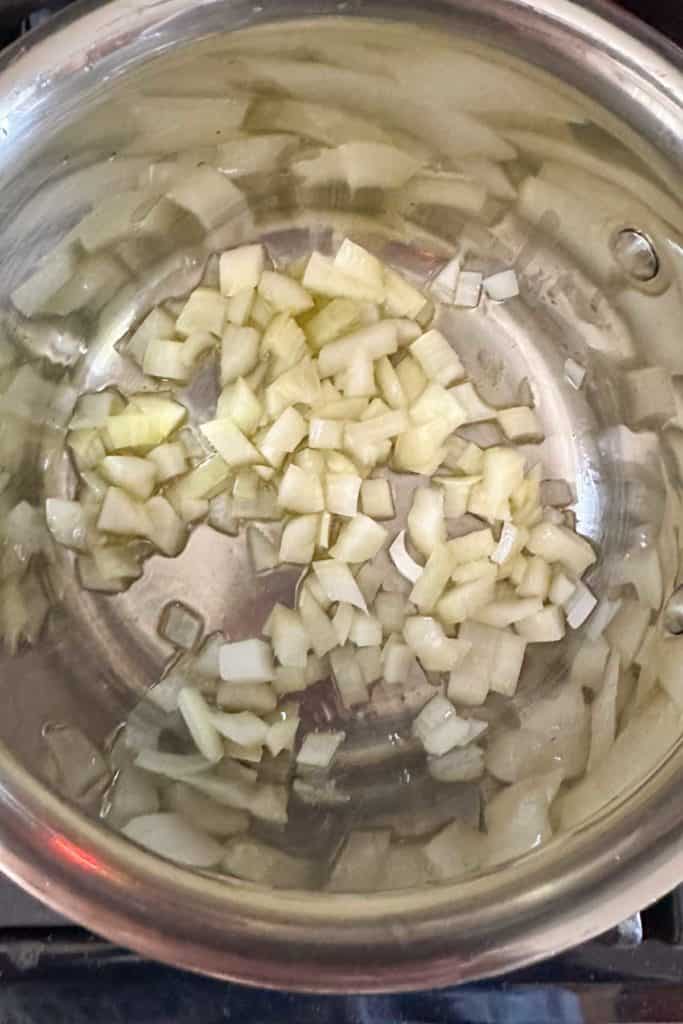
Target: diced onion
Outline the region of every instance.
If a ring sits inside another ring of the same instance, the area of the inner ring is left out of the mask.
[[[347,564],[334,559],[313,562],[312,568],[323,590],[331,601],[337,601],[352,605],[362,611],[367,612],[365,600]]]
[[[416,583],[422,574],[424,568],[413,560],[406,550],[405,541],[405,530],[402,530],[396,537],[389,549],[389,553],[393,563],[401,574],[412,583]]]
[[[345,732],[319,732],[317,733],[309,733],[304,740],[296,758],[298,764],[306,767],[325,768],[329,767],[338,749],[345,740]]]
[[[270,646],[263,641],[256,639],[225,644],[220,648],[219,657],[220,676],[223,680],[235,683],[255,683],[270,682],[274,677],[274,668]]]
[[[123,834],[136,843],[159,855],[190,867],[205,868],[216,866],[223,857],[223,848],[218,842],[194,827],[179,814],[168,812],[144,815],[131,819],[122,829]]]
[[[496,301],[502,302],[519,295],[519,284],[515,270],[508,269],[484,278],[483,283],[483,287],[488,297]]]
[[[648,707],[657,678],[647,667],[657,653],[661,687],[683,706],[678,644],[662,640],[651,619],[664,591],[663,555],[629,555],[619,581],[635,583],[637,596],[597,601],[581,578],[597,558],[591,544],[568,527],[572,490],[564,481],[548,481],[517,444],[544,439],[528,380],[517,390],[517,405],[497,410],[479,396],[445,330],[457,319],[373,253],[347,237],[333,256],[297,253],[284,270],[258,241],[210,257],[198,288],[150,312],[137,327],[113,295],[141,261],[125,234],[143,201],[139,230],[166,233],[179,206],[207,230],[207,253],[255,228],[248,211],[236,230],[231,211],[248,205],[228,177],[263,168],[266,152],[279,161],[301,133],[328,148],[295,164],[304,181],[402,185],[397,209],[423,197],[482,209],[488,191],[511,200],[515,195],[491,161],[469,157],[470,173],[482,172],[485,186],[456,171],[426,171],[428,155],[403,135],[391,140],[362,119],[307,102],[261,99],[250,113],[250,127],[279,125],[279,135],[224,141],[214,154],[225,174],[198,158],[190,174],[169,157],[153,168],[166,196],[146,208],[147,179],[87,216],[77,235],[94,253],[38,275],[36,310],[62,316],[106,307],[101,325],[148,379],[128,401],[112,388],[79,396],[69,388],[53,404],[48,383],[32,365],[17,369],[13,345],[0,343],[0,369],[8,368],[4,411],[21,424],[49,404],[51,422],[69,422],[67,440],[79,481],[75,501],[51,496],[43,509],[7,501],[0,627],[9,651],[36,638],[49,607],[41,579],[56,542],[75,551],[82,586],[115,595],[140,576],[148,554],[180,555],[195,523],[205,519],[231,549],[244,538],[255,575],[287,565],[303,567],[293,608],[281,603],[295,574],[289,569],[262,581],[276,598],[258,637],[234,640],[213,633],[200,648],[202,618],[181,600],[167,601],[158,620],[159,637],[175,649],[175,660],[150,693],[154,721],[132,715],[118,750],[110,820],[141,844],[194,867],[216,867],[255,882],[307,887],[318,879],[319,867],[250,836],[215,842],[247,830],[252,819],[282,828],[292,790],[303,804],[348,805],[352,790],[324,778],[346,737],[331,725],[349,719],[414,715],[413,738],[390,737],[413,751],[422,746],[436,787],[482,781],[489,836],[469,828],[441,805],[420,813],[410,826],[351,833],[328,878],[330,891],[361,891],[386,878],[450,879],[532,848],[550,835],[549,809],[562,779],[575,780],[585,770],[591,725],[590,769],[608,762],[635,710]],[[577,652],[569,686],[532,703],[515,702],[521,728],[505,728],[530,643],[553,643],[584,623],[588,643]],[[459,253],[431,281],[432,296],[454,306],[476,308],[483,290],[494,303],[520,294],[515,270],[489,275],[462,269]],[[627,371],[630,423],[654,426],[676,414],[669,372],[637,368]],[[392,494],[390,472],[420,474],[404,524],[422,565],[410,557],[402,524],[387,552],[388,530],[379,522],[407,512]],[[345,765],[376,762],[386,749],[366,753],[360,735],[338,758]],[[157,749],[169,731],[195,746],[198,754],[167,754]],[[18,460],[8,451],[0,491],[12,495]],[[158,379],[178,382],[189,408],[158,390]],[[201,120],[217,120],[220,102],[199,98]],[[473,822],[479,821],[479,786],[465,786]],[[564,373],[580,388],[586,370],[567,359]],[[430,832],[431,838],[406,849],[395,840]],[[485,752],[476,742],[491,721],[497,725]],[[211,381],[220,345],[220,394]],[[102,247],[118,242],[122,264]],[[589,713],[583,690],[595,694]],[[499,782],[513,784],[492,797]],[[202,418],[203,402],[216,411]]]
[[[471,271],[461,271],[457,282],[453,299],[453,305],[466,308],[476,308],[479,304],[481,296],[483,277],[482,273]]]

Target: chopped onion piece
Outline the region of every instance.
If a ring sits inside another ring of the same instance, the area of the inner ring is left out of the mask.
[[[537,442],[542,440],[544,436],[541,425],[534,411],[526,406],[519,406],[500,410],[497,415],[499,424],[508,439],[517,442]]]
[[[219,707],[232,711],[250,711],[261,715],[274,711],[277,705],[277,698],[271,686],[265,683],[235,684],[228,682],[222,682],[217,688],[215,697],[216,703]]]
[[[258,293],[263,298],[277,311],[290,313],[295,316],[313,307],[313,300],[307,291],[296,281],[289,276],[272,271],[265,270],[261,275],[258,285]]]
[[[219,653],[220,676],[222,680],[234,683],[259,683],[270,682],[274,679],[275,674],[270,645],[260,639],[252,639],[243,641],[223,644]]]
[[[189,377],[190,369],[184,357],[185,345],[180,342],[158,339],[153,339],[147,344],[142,364],[143,372],[149,376],[178,381],[184,381]]]
[[[431,283],[431,290],[439,300],[449,304],[453,304],[458,281],[461,270],[459,258],[455,258],[450,261],[440,270]]]
[[[348,368],[343,377],[343,390],[346,398],[372,396],[376,394],[377,390],[375,382],[373,362],[362,352],[357,350],[351,356]]]
[[[453,571],[452,576],[454,583],[461,584],[484,578],[496,580],[498,576],[498,571],[495,565],[487,558],[481,558],[457,565]]]
[[[564,606],[566,615],[567,623],[572,629],[578,629],[586,620],[591,615],[597,604],[597,599],[586,585],[579,581],[577,581],[576,587]]]
[[[255,301],[255,290],[253,287],[242,290],[228,300],[226,310],[226,319],[228,324],[239,326],[245,326],[252,313]]]
[[[350,641],[357,647],[365,648],[369,647],[373,647],[381,645],[383,637],[382,626],[379,620],[374,616],[355,610],[349,636]]]
[[[265,784],[255,785],[253,781],[238,776],[230,778],[195,776],[186,778],[186,783],[222,805],[247,811],[258,819],[277,824],[284,824],[287,820],[287,792],[284,786]],[[244,752],[248,748],[236,748]]]
[[[381,679],[383,676],[381,653],[381,648],[379,645],[362,647],[358,650],[356,656],[366,686],[370,686]]]
[[[389,549],[389,553],[392,561],[402,576],[409,580],[412,583],[416,583],[423,572],[423,568],[414,561],[408,553],[405,546],[405,530],[402,530],[395,539]]]
[[[354,615],[354,608],[349,604],[339,603],[337,610],[332,620],[332,624],[336,637],[337,643],[341,648],[346,644],[349,637]]]
[[[596,561],[596,556],[592,547],[586,540],[564,527],[548,523],[541,523],[534,527],[531,531],[527,546],[529,551],[544,558],[549,562],[559,562],[570,572],[579,577]]]
[[[256,367],[259,355],[260,336],[257,330],[251,327],[240,327],[229,324],[222,335],[221,350],[221,371],[220,376],[222,386],[232,383],[241,377],[246,377]]]
[[[165,812],[142,815],[130,820],[121,830],[126,837],[158,855],[190,867],[203,868],[215,867],[222,860],[224,853],[223,848],[218,842],[195,827],[178,814]]]
[[[316,542],[317,547],[325,551],[329,549],[330,545],[330,537],[332,522],[332,516],[328,511],[324,511],[319,518],[319,525]]]
[[[379,390],[387,405],[393,409],[401,409],[408,404],[397,373],[388,357],[384,356],[375,363],[375,376]]]
[[[451,671],[469,652],[470,644],[460,640],[447,638],[440,623],[434,618],[422,616],[412,616],[405,619],[403,633],[406,641],[427,671]]]
[[[528,538],[528,533],[524,531],[524,542],[518,545],[518,539],[521,532],[520,528],[506,521],[503,526],[498,544],[495,549],[490,555],[491,561],[501,566],[504,562],[513,557],[519,552]]]
[[[430,701],[415,719],[413,726],[414,734],[419,738],[428,754],[439,758],[455,747],[464,747],[486,729],[487,723],[479,722],[474,719],[465,720],[459,718],[453,705],[443,697],[437,696]]]
[[[200,427],[202,433],[230,467],[237,467],[256,464],[262,460],[259,452],[232,420],[225,418],[203,423]]]
[[[536,847],[546,840],[552,833],[547,811],[562,781],[562,770],[558,770],[523,780],[501,790],[486,807],[486,824],[489,835],[495,836],[495,840],[488,843],[488,863],[499,863],[513,859]]]
[[[384,269],[380,260],[361,246],[346,238],[340,246],[334,258],[334,266],[343,272],[368,284],[375,288],[380,295],[384,288]],[[398,157],[403,156],[397,150]]]
[[[233,297],[245,290],[256,288],[259,282],[264,266],[264,250],[262,245],[258,244],[244,246],[222,253],[219,262],[220,290],[223,296]]]
[[[247,541],[252,567],[256,573],[267,571],[278,565],[279,560],[278,549],[268,537],[255,527],[250,526],[247,531]]]
[[[226,386],[218,400],[216,411],[216,416],[218,420],[227,418],[232,420],[246,436],[252,435],[260,423],[263,413],[263,406],[254,392],[244,379],[240,378],[234,384]]]
[[[519,284],[516,273],[513,269],[508,269],[486,277],[483,281],[483,286],[489,298],[495,301],[502,302],[519,295]]]
[[[280,467],[286,455],[294,451],[306,435],[308,428],[306,422],[297,410],[291,406],[282,412],[259,443],[259,448],[266,459],[276,470]]]
[[[449,388],[449,393],[454,397],[465,414],[464,423],[477,423],[495,419],[499,412],[482,400],[471,382],[465,382]]]
[[[304,628],[310,640],[310,644],[318,657],[322,658],[338,644],[338,637],[334,625],[312,595],[309,589],[303,588],[298,603],[298,610]]]
[[[359,353],[371,361],[395,353],[398,347],[397,330],[394,324],[389,321],[384,321],[355,331],[324,346],[318,357],[318,365],[321,378],[330,377],[347,370],[352,357]]]
[[[448,544],[438,544],[432,551],[423,570],[411,591],[410,600],[423,616],[432,612],[436,606],[450,578],[453,569],[453,565]]]
[[[324,511],[325,501],[321,480],[315,473],[306,471],[293,464],[288,467],[280,482],[277,500],[281,507],[290,511],[302,514],[307,514]]]
[[[565,376],[571,385],[577,390],[581,388],[585,379],[587,371],[581,364],[570,358],[565,361],[564,368]]]
[[[155,464],[145,459],[134,456],[110,456],[104,458],[99,467],[100,472],[108,482],[127,491],[134,497],[144,501],[152,495],[157,479],[157,472]]]
[[[156,446],[166,439],[175,428],[178,422],[163,411],[157,415],[145,413],[130,413],[109,417],[106,422],[102,435],[106,448],[110,451],[115,451],[123,449]],[[186,414],[183,408],[181,419]]]
[[[354,647],[348,645],[334,649],[330,657],[330,662],[337,690],[345,707],[350,708],[367,702],[369,698],[369,691]],[[356,614],[362,614],[354,610],[354,620]]]
[[[219,839],[224,839],[246,831],[251,820],[246,812],[222,806],[214,801],[181,782],[177,782],[167,788],[164,794],[165,805],[188,821],[190,825]]]
[[[397,273],[389,268],[384,269],[384,280],[386,292],[385,297],[385,310],[388,316],[415,319],[419,317],[425,308],[427,301],[422,293],[416,289]]]
[[[220,736],[213,723],[211,710],[202,694],[197,690],[185,687],[178,693],[178,708],[185,722],[195,744],[200,753],[210,762],[218,762],[223,756],[224,752]]]
[[[387,530],[364,514],[357,514],[342,525],[336,543],[331,549],[331,556],[341,562],[359,563],[372,559],[385,544],[387,537]]]
[[[151,529],[151,524],[145,506],[132,498],[124,491],[117,487],[109,487],[102,506],[97,524],[99,530],[115,534],[144,537],[148,535]]]
[[[419,552],[427,558],[438,545],[445,543],[446,538],[446,527],[444,513],[444,495],[441,489],[434,487],[416,489],[413,498],[413,502],[407,518],[409,538]]]
[[[395,515],[395,510],[393,496],[389,480],[379,478],[362,481],[360,491],[361,508],[364,514],[376,520],[393,519]]]
[[[211,762],[201,755],[197,754],[171,754],[147,748],[140,751],[135,758],[135,765],[148,772],[165,776],[174,779],[183,779],[193,775],[205,773],[211,766]]]
[[[427,386],[420,397],[410,408],[410,416],[414,423],[422,425],[436,421],[440,421],[444,428],[450,433],[465,422],[466,416],[452,390],[448,391],[439,385],[434,383]]]
[[[309,733],[305,738],[297,755],[296,762],[301,766],[317,768],[327,768],[332,762],[337,751],[345,739],[345,732],[320,732],[316,733]]]
[[[435,477],[433,482],[443,489],[444,495],[444,514],[446,518],[458,519],[466,515],[471,488],[482,480],[480,476],[471,476],[467,477]]]
[[[318,350],[330,342],[343,335],[358,324],[361,314],[361,308],[358,302],[343,298],[335,298],[306,323],[306,333],[314,349]]]
[[[415,401],[420,395],[426,386],[427,380],[417,360],[408,354],[401,361],[396,368],[396,373],[406,400],[408,404]]]
[[[150,499],[144,506],[150,525],[147,535],[148,539],[163,553],[171,558],[176,555],[183,549],[187,536],[187,531],[184,523],[168,501],[160,494]]]
[[[333,559],[313,562],[312,568],[323,590],[332,602],[341,602],[352,605],[362,611],[367,612],[365,600],[347,564]]]
[[[475,530],[448,542],[450,557],[454,566],[488,557],[492,557],[496,550],[496,544],[490,527],[485,529]]]
[[[88,547],[88,536],[89,526],[84,509],[79,502],[52,498],[48,498],[45,503],[45,513],[47,526],[54,539],[60,544],[78,551],[86,551]]]
[[[281,666],[277,666],[275,670],[275,674],[273,682],[273,687],[278,696],[284,696],[291,693],[296,693],[305,689],[308,684],[305,671],[299,668],[294,668]]]
[[[534,556],[523,562],[524,570],[518,585],[518,593],[520,597],[538,597],[544,602],[549,596],[551,581],[551,570],[549,564],[543,559],[538,556]],[[551,597],[551,603],[564,603],[552,601]]]
[[[385,645],[383,656],[383,674],[386,685],[407,685],[410,675],[415,663],[415,654],[407,644],[395,643]]]
[[[156,468],[156,478],[158,483],[163,483],[184,473],[187,469],[187,459],[184,446],[179,441],[160,445],[154,448],[147,454],[146,459],[154,464]]]
[[[558,606],[547,606],[543,610],[516,623],[517,632],[526,640],[531,643],[548,643],[560,640],[565,636],[565,621],[563,611]]]
[[[344,434],[344,426],[341,421],[314,417],[310,421],[308,429],[309,436],[308,443],[312,449],[337,449],[342,447]]]
[[[345,440],[348,445],[360,447],[370,445],[376,445],[402,434],[410,426],[406,413],[402,411],[395,411],[366,419],[360,423],[346,425]]]
[[[242,747],[259,746],[264,743],[268,732],[268,726],[256,715],[252,712],[247,711],[231,714],[220,711],[211,713],[211,722],[216,730],[223,736]]]
[[[175,324],[176,333],[182,337],[188,337],[197,332],[208,332],[220,338],[225,324],[226,304],[224,297],[217,290],[201,287],[192,292]],[[149,351],[149,345],[146,355]]]
[[[329,513],[345,517],[355,517],[357,513],[358,499],[362,482],[361,477],[355,475],[330,473],[325,476],[325,504]]]
[[[269,726],[265,741],[266,746],[273,757],[277,757],[283,750],[293,751],[300,722],[300,719],[295,715],[290,714],[285,718],[275,722]]]
[[[495,597],[495,581],[485,578],[481,578],[454,587],[447,591],[437,604],[436,613],[441,620],[449,625],[461,623],[475,615],[493,601]]]
[[[287,522],[283,531],[280,544],[279,559],[281,563],[289,563],[299,565],[307,565],[312,561],[318,538],[320,519],[318,514],[295,516]]]
[[[333,298],[344,298],[360,301],[380,302],[384,300],[384,288],[379,288],[372,282],[361,280],[341,270],[332,260],[318,252],[314,252],[307,263],[302,282],[304,288],[311,292]]]
[[[472,614],[472,618],[476,621],[502,629],[536,615],[540,612],[543,606],[540,598],[534,597],[527,598],[515,598],[495,600]]]
[[[427,378],[445,387],[464,376],[464,369],[457,355],[443,335],[437,330],[433,329],[424,334],[410,345],[410,351],[420,365]]]
[[[312,645],[311,640],[299,614],[295,611],[280,604],[276,604],[269,618],[269,631],[275,656],[280,664],[286,667],[305,668],[307,660],[307,653]]]
[[[483,280],[483,276],[481,273],[472,271],[461,271],[457,283],[453,300],[453,305],[464,308],[476,308],[480,302]]]

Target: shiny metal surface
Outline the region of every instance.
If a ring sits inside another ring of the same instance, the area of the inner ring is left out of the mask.
[[[618,263],[631,277],[642,282],[649,282],[655,278],[659,270],[659,262],[655,248],[650,239],[641,233],[632,229],[624,229],[617,234],[613,243],[614,253]]]
[[[560,211],[529,198],[473,218],[341,202],[309,203],[270,175],[254,183],[248,204],[208,232],[176,222],[161,246],[136,239],[125,247],[118,293],[74,316],[31,321],[8,313],[3,330],[47,362],[52,387],[67,368],[70,388],[136,387],[136,375],[113,347],[147,307],[182,294],[200,280],[210,252],[246,235],[266,238],[271,252],[285,263],[314,246],[329,249],[348,230],[424,282],[454,249],[484,269],[514,264],[524,283],[521,303],[445,313],[441,323],[490,402],[509,403],[528,381],[546,431],[542,455],[551,474],[574,485],[577,528],[600,545],[602,558],[591,584],[601,597],[626,580],[623,567],[653,556],[663,597],[670,595],[679,577],[680,406],[643,410],[623,374],[650,365],[681,375],[680,315],[683,304],[683,213],[674,198],[683,166],[682,77],[673,48],[650,48],[601,6],[556,2],[424,3],[420,17],[431,29],[400,28],[416,14],[407,4],[341,5],[201,3],[112,1],[63,18],[0,62],[0,171],[5,259],[0,269],[1,298],[110,191],[130,188],[169,151],[168,122],[146,118],[137,98],[161,90],[168,106],[207,87],[248,93],[264,85],[251,50],[297,55],[303,39],[323,59],[344,42],[358,62],[354,109],[464,159],[484,144],[476,130],[468,153],[466,132],[474,116],[486,125],[483,141],[499,154],[503,141],[519,147],[520,177],[548,140],[583,155],[578,171],[614,163],[616,175],[597,220],[585,195],[566,201]],[[419,891],[350,896],[270,892],[190,873],[142,853],[92,820],[107,776],[100,752],[110,732],[154,680],[171,652],[157,631],[159,611],[182,581],[182,599],[200,614],[207,632],[220,627],[234,638],[248,635],[263,622],[265,595],[250,579],[240,542],[200,527],[178,560],[150,559],[140,583],[113,599],[80,590],[66,555],[50,572],[55,607],[41,642],[0,663],[3,715],[0,721],[0,860],[5,871],[51,905],[121,943],[185,967],[256,984],[323,991],[424,987],[495,973],[566,948],[617,923],[683,879],[683,810],[677,797],[683,753],[670,750],[679,728],[652,738],[654,772],[597,818],[516,863],[467,882]],[[3,453],[30,496],[67,492],[71,473],[63,454],[64,409],[56,407],[19,450]],[[433,46],[432,28],[441,29],[442,62],[412,105],[383,74]],[[630,281],[611,244],[625,229],[652,240],[661,266],[656,278]],[[397,22],[380,28],[382,47],[354,43],[354,22],[310,20],[288,30],[290,18],[352,13]],[[529,666],[523,690],[529,696],[564,672],[571,649],[550,664],[539,658]],[[486,88],[486,45],[496,48],[517,89]],[[182,43],[194,45],[183,68],[140,70],[149,56],[169,54]],[[318,78],[316,100],[331,103],[355,81],[330,75]],[[245,42],[216,34],[273,20],[278,28]],[[178,115],[185,148],[201,154],[209,141]],[[569,356],[588,368],[587,386],[577,392],[564,375]],[[187,400],[197,413],[211,397],[199,380]],[[552,85],[533,68],[549,70],[585,95]],[[466,76],[447,78],[465,51],[472,63]],[[277,576],[278,596],[287,597],[296,581],[285,573]],[[242,63],[225,67],[223,47],[236,47]],[[281,66],[285,89],[304,90]],[[459,99],[444,105],[443,82]],[[615,161],[613,132],[624,144]],[[645,182],[646,192],[636,198],[634,181]]]

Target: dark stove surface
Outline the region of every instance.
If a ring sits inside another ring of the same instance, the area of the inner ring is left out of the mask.
[[[68,922],[0,877],[0,1024],[285,1024],[601,1024],[683,1024],[683,887],[600,938],[542,963],[504,977],[444,990],[386,996],[311,997],[253,989],[200,977],[149,962],[131,952],[116,947]],[[69,4],[70,0],[0,0],[0,48]],[[683,46],[683,0],[624,0],[621,5]]]

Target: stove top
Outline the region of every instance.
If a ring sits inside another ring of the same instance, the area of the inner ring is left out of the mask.
[[[203,978],[150,962],[129,951],[117,947],[72,924],[0,877],[0,1024],[225,1024],[438,1024],[548,1024],[683,1024],[683,887],[601,937],[544,962],[506,976],[444,990],[385,996],[311,997],[253,989]],[[68,5],[72,0],[0,0],[0,48]],[[622,0],[621,5],[683,46],[683,6],[680,0]]]

